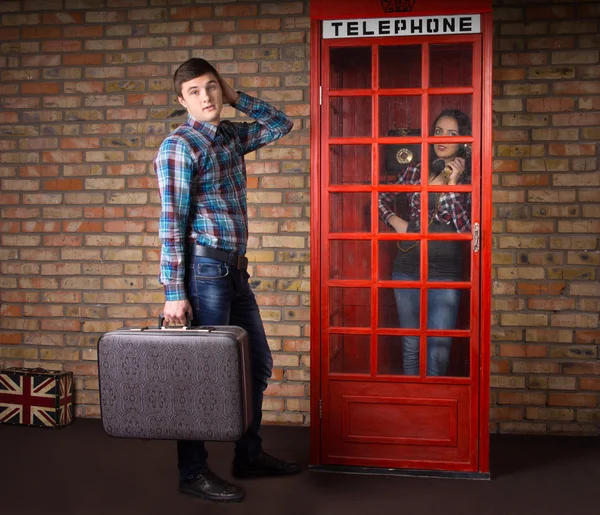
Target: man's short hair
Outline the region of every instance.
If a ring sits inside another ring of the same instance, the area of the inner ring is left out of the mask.
[[[191,58],[180,65],[175,72],[173,78],[175,91],[178,97],[182,97],[182,84],[198,77],[211,73],[218,79],[218,74],[214,67],[207,61],[201,58]]]

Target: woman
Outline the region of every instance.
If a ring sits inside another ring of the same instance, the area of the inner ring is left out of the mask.
[[[471,230],[470,193],[449,192],[445,193],[430,193],[428,197],[428,232],[467,232]],[[428,185],[444,185],[469,184],[471,172],[470,155],[466,144],[441,143],[432,145]],[[428,261],[429,279],[436,281],[457,281],[461,279],[463,241],[440,241],[428,240]],[[427,329],[455,329],[461,289],[428,289]],[[408,192],[409,220],[401,219],[392,209],[395,197],[401,193],[390,192],[379,194],[379,210],[381,219],[398,233],[419,233],[421,222],[421,201],[419,192]],[[398,241],[398,252],[393,265],[392,280],[418,281],[420,274],[420,242],[408,240]],[[395,296],[401,328],[418,328],[420,324],[420,289],[396,288]],[[432,131],[433,136],[458,136],[471,135],[471,122],[467,115],[459,110],[443,110],[435,120]],[[428,337],[427,376],[445,375],[447,369],[453,337],[436,336]],[[419,375],[419,336],[403,336],[403,355],[404,375]],[[396,184],[413,185],[421,183],[421,163],[414,166],[409,166],[401,172]]]

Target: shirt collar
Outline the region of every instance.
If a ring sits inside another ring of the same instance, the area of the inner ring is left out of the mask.
[[[215,138],[216,139],[218,127],[211,123],[199,121],[192,117],[188,115],[187,124],[194,128],[214,142]]]

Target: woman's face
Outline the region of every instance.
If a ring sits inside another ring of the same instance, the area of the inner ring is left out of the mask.
[[[451,117],[445,116],[438,120],[434,129],[434,136],[459,136],[459,131],[457,120]],[[445,160],[451,160],[455,158],[459,149],[459,144],[450,144],[444,143],[442,144],[435,144],[434,147],[435,152],[438,157]]]

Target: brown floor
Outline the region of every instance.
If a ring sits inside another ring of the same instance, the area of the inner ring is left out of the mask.
[[[70,427],[57,430],[0,425],[0,514],[5,515],[123,515],[254,514],[258,515],[305,514],[378,514],[391,508],[397,515],[562,515],[600,513],[600,438],[588,437],[492,436],[491,452],[492,480],[440,479],[339,474],[306,471],[295,477],[242,481],[248,496],[242,504],[220,505],[178,494],[174,443],[166,441],[146,441],[115,439],[105,435],[99,420],[79,419]],[[299,460],[307,468],[309,456],[309,429],[293,427],[264,427],[263,432],[265,449],[283,458]],[[210,465],[216,472],[230,479],[231,444],[210,444]]]

